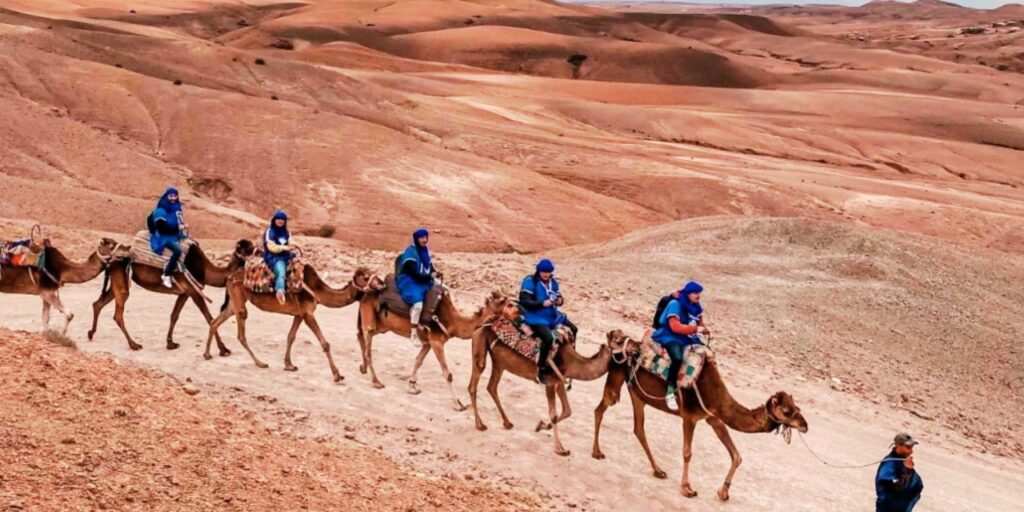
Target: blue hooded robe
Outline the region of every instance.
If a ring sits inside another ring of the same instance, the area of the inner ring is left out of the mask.
[[[433,273],[431,257],[427,247],[419,245],[418,239],[429,235],[427,230],[422,228],[413,233],[413,244],[406,248],[399,259],[396,271],[396,285],[405,303],[412,305],[424,301],[427,292],[433,285],[433,281],[430,277]],[[406,264],[411,261],[414,265],[416,275],[409,275],[405,270]]]
[[[159,229],[152,233],[150,238],[151,248],[156,254],[161,254],[167,242],[176,242],[185,237],[181,230],[182,218],[182,207],[180,201],[172,202],[168,199],[168,195],[178,195],[178,191],[172,187],[167,189],[161,197],[152,213],[154,223],[161,220],[166,222],[168,233],[161,233]]]
[[[287,245],[290,241],[290,233],[287,226],[287,222],[288,218],[286,212],[280,210],[276,210],[270,222],[270,226],[265,232],[263,244],[263,258],[269,268],[273,268],[278,261],[283,261],[286,263],[294,257],[293,253],[289,251],[278,253],[273,253],[268,250],[267,244],[268,240],[279,245]],[[281,219],[285,221],[285,225],[279,228],[274,224],[277,219]]]

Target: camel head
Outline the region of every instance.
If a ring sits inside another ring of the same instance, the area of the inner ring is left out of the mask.
[[[631,355],[640,352],[640,342],[633,339],[618,329],[607,332],[607,346],[611,349],[613,353]]]
[[[508,300],[507,296],[498,291],[494,291],[486,297],[482,313],[483,318],[489,318],[504,314],[505,314],[509,304],[514,302]]]
[[[119,259],[129,257],[129,247],[126,246],[110,238],[102,238],[96,251],[101,257],[107,260],[112,259]]]
[[[808,432],[808,425],[791,395],[783,391],[779,391],[772,396],[765,405],[772,419],[784,425],[792,428],[802,433]]]
[[[352,284],[359,290],[363,291],[368,289],[376,277],[370,269],[366,267],[360,266],[355,271],[352,278]]]
[[[254,243],[250,240],[245,239],[241,239],[236,243],[235,250],[235,254],[238,258],[243,259],[247,258],[253,255],[256,247]]]

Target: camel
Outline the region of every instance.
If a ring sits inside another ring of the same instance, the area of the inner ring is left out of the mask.
[[[584,381],[595,380],[606,374],[615,354],[621,354],[625,351],[624,339],[614,338],[609,334],[607,343],[601,345],[597,353],[588,358],[579,354],[573,345],[567,344],[560,347],[553,357],[554,366],[560,374],[557,378],[549,378],[545,390],[547,398],[549,423],[540,422],[535,430],[553,429],[555,453],[561,456],[568,456],[571,452],[563,447],[559,437],[558,424],[566,420],[571,414],[565,385],[562,377]],[[473,338],[473,367],[469,387],[469,392],[477,429],[483,431],[487,429],[479,414],[477,404],[477,391],[479,382],[489,353],[493,366],[487,388],[501,416],[504,428],[510,430],[513,426],[502,407],[498,394],[498,385],[505,371],[531,381],[535,379],[538,369],[536,363],[498,340],[493,328],[486,326],[477,330]],[[561,414],[557,412],[555,399],[557,395],[561,403]]]
[[[448,384],[453,406],[456,411],[463,411],[469,408],[458,399],[453,382],[454,378],[448,366],[443,345],[452,338],[470,339],[476,329],[482,325],[486,319],[495,315],[505,307],[506,297],[498,291],[492,292],[485,300],[484,306],[471,316],[463,316],[455,306],[449,292],[445,289],[436,311],[436,315],[444,330],[435,325],[428,330],[421,325],[421,332],[427,332],[426,343],[422,344],[414,362],[413,368],[408,378],[409,394],[418,394],[422,391],[417,386],[417,373],[429,351],[433,351],[440,365],[442,373]],[[362,353],[362,363],[359,369],[362,374],[370,373],[373,387],[380,389],[384,387],[376,375],[372,361],[372,340],[375,335],[391,332],[406,338],[411,338],[411,325],[409,317],[380,309],[379,290],[375,293],[368,293],[361,299],[357,333],[357,337]]]
[[[124,321],[125,304],[129,297],[129,290],[131,281],[152,292],[177,295],[171,314],[166,340],[167,351],[177,349],[180,345],[173,341],[173,332],[181,311],[188,299],[192,299],[208,323],[213,319],[202,293],[195,289],[182,274],[174,274],[174,288],[163,287],[161,279],[163,269],[125,259],[109,265],[100,297],[93,303],[93,324],[86,336],[92,341],[97,329],[98,319],[101,311],[110,301],[115,301],[114,319],[125,337],[131,350],[136,351],[141,349],[142,345],[133,340],[126,328]],[[225,266],[218,266],[211,261],[196,242],[183,257],[183,265],[198,282],[207,286],[224,287],[228,275],[243,267],[245,258],[253,253],[255,247],[251,241],[243,239],[237,242],[230,262]],[[222,357],[230,353],[218,335],[217,342]]]
[[[103,238],[96,249],[86,261],[80,263],[72,262],[57,249],[51,246],[49,240],[45,240],[45,272],[33,267],[11,266],[4,265],[0,274],[0,292],[9,293],[39,295],[43,301],[42,320],[44,330],[49,327],[51,307],[65,317],[61,333],[65,334],[74,315],[66,311],[59,295],[59,288],[65,284],[83,283],[92,280],[107,268],[113,258],[125,257],[128,253],[128,248],[110,238]]]
[[[691,487],[689,481],[689,465],[692,455],[692,443],[695,426],[701,420],[706,420],[730,454],[731,465],[724,482],[717,494],[720,500],[727,501],[733,477],[742,460],[730,436],[729,429],[747,433],[765,433],[792,428],[806,434],[808,426],[791,396],[782,390],[769,397],[765,404],[754,409],[749,409],[740,404],[731,396],[715,363],[705,364],[693,388],[683,390],[683,406],[676,410],[669,409],[664,399],[668,387],[664,380],[645,370],[636,370],[636,381],[628,387],[633,408],[634,432],[649,460],[655,478],[665,478],[666,474],[656,463],[647,441],[644,426],[644,409],[647,404],[666,413],[680,416],[683,424],[683,470],[680,490],[685,497],[696,497],[697,493]],[[622,385],[627,381],[631,372],[629,358],[625,361],[613,361],[608,374],[602,399],[595,410],[595,430],[592,456],[597,459],[606,458],[599,446],[599,433],[604,412],[610,406],[618,402]],[[627,346],[634,347],[640,346],[620,331],[613,331],[608,337],[622,339]]]
[[[297,367],[291,363],[291,350],[299,327],[304,322],[316,336],[326,356],[335,382],[341,382],[343,378],[333,360],[329,345],[320,328],[314,313],[318,304],[333,308],[341,308],[358,301],[372,281],[372,273],[364,267],[357,268],[349,284],[340,289],[333,288],[323,281],[312,266],[306,264],[303,268],[303,289],[298,293],[287,293],[285,303],[280,303],[273,293],[254,293],[243,284],[244,270],[237,271],[229,276],[226,283],[227,293],[226,302],[220,315],[210,323],[209,332],[204,359],[211,360],[210,345],[220,325],[233,316],[237,315],[238,340],[259,368],[267,368],[266,364],[258,359],[248,345],[245,334],[246,306],[247,302],[264,311],[294,316],[288,336],[284,362],[286,371],[298,371]]]

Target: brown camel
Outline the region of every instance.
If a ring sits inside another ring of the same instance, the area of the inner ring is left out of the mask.
[[[329,345],[320,328],[314,313],[318,304],[333,308],[341,308],[358,301],[371,282],[372,274],[367,268],[361,267],[355,271],[352,279],[344,288],[338,289],[333,288],[323,281],[312,266],[305,264],[303,276],[304,289],[297,293],[288,293],[284,304],[280,303],[273,293],[254,293],[243,284],[244,270],[235,272],[227,278],[227,302],[221,314],[211,322],[204,358],[211,359],[210,344],[220,325],[233,316],[237,315],[238,340],[252,358],[257,367],[264,368],[268,366],[256,357],[248,345],[245,333],[245,321],[247,317],[246,302],[250,303],[264,311],[294,316],[288,336],[284,362],[286,371],[298,371],[291,361],[291,350],[299,327],[304,322],[317,337],[326,356],[335,382],[340,382],[343,378],[333,360]]]
[[[429,351],[433,351],[440,365],[442,373],[448,384],[454,410],[463,411],[468,408],[458,399],[453,382],[454,378],[448,366],[444,350],[444,344],[452,338],[470,339],[476,329],[482,325],[486,319],[494,316],[504,308],[507,297],[496,291],[491,293],[485,300],[484,306],[471,316],[465,316],[459,312],[450,296],[450,292],[446,290],[443,294],[436,311],[436,316],[443,325],[445,330],[441,330],[438,326],[432,325],[428,333],[426,328],[421,325],[421,339],[426,339],[415,359],[413,368],[408,379],[410,394],[419,394],[416,376]],[[384,387],[377,377],[372,362],[372,342],[375,335],[391,332],[406,338],[411,338],[411,323],[407,316],[393,313],[381,309],[379,290],[365,294],[360,303],[360,307],[357,336],[362,353],[361,374],[369,372],[374,387],[379,389]],[[426,337],[422,336],[422,332],[427,332]]]
[[[473,370],[469,386],[469,392],[477,429],[482,431],[487,429],[479,414],[477,404],[477,389],[489,353],[493,366],[487,388],[501,416],[504,428],[510,430],[513,426],[502,407],[498,394],[498,385],[505,370],[529,381],[535,380],[538,370],[536,363],[500,341],[492,328],[485,326],[476,331],[473,338]],[[580,355],[570,343],[559,348],[553,359],[555,366],[563,377],[585,381],[595,380],[606,374],[615,354],[621,354],[625,351],[624,339],[609,336],[606,344],[601,345],[597,353],[589,358]],[[557,426],[571,415],[565,386],[561,378],[550,378],[545,388],[548,404],[548,422],[541,421],[535,430],[552,429],[556,454],[567,457],[570,453],[561,443]],[[558,413],[555,400],[556,396],[560,399],[562,412]]]
[[[127,330],[124,321],[124,308],[129,296],[130,283],[133,281],[144,289],[158,293],[178,295],[172,310],[166,341],[166,347],[169,351],[180,347],[173,340],[173,332],[181,311],[188,299],[192,299],[208,323],[213,319],[203,295],[192,286],[182,274],[174,274],[174,288],[167,288],[161,283],[162,269],[125,259],[111,263],[108,269],[100,296],[93,304],[93,324],[87,335],[91,342],[97,329],[98,318],[103,308],[112,301],[115,301],[114,319],[126,338],[130,350],[140,350],[142,345],[134,341]],[[196,281],[207,286],[224,287],[228,275],[243,267],[245,258],[253,253],[255,247],[251,241],[243,239],[237,242],[230,262],[225,266],[219,266],[210,261],[198,243],[193,245],[184,256],[183,264]],[[230,352],[217,335],[217,342],[221,356],[228,356]]]
[[[42,318],[44,331],[49,325],[51,308],[55,308],[65,318],[61,333],[66,333],[73,315],[65,310],[59,295],[59,288],[65,284],[83,283],[94,279],[109,265],[112,259],[127,256],[128,248],[110,238],[102,238],[98,247],[85,262],[78,263],[70,261],[58,250],[50,245],[49,239],[45,241],[45,273],[34,267],[10,266],[4,265],[0,272],[0,292],[9,293],[39,295],[43,301]]]
[[[684,390],[682,407],[678,410],[669,409],[664,400],[668,385],[663,379],[645,370],[637,370],[635,383],[631,383],[628,388],[633,408],[634,432],[649,459],[655,478],[666,478],[666,473],[657,466],[647,441],[644,426],[644,406],[649,405],[656,409],[682,417],[684,447],[681,492],[685,497],[694,497],[698,494],[690,487],[688,470],[692,454],[692,443],[695,426],[700,420],[706,420],[730,454],[731,465],[723,485],[718,491],[718,497],[723,501],[728,500],[732,479],[742,459],[731,438],[729,429],[747,433],[766,433],[791,428],[803,433],[807,432],[808,426],[791,396],[781,390],[770,397],[765,404],[754,409],[749,409],[740,404],[731,396],[715,363],[705,365],[693,388]],[[629,360],[621,362],[613,361],[608,374],[602,399],[595,411],[595,433],[592,457],[599,459],[606,458],[599,446],[599,433],[604,412],[610,406],[618,402],[622,385],[627,381],[631,372]],[[640,346],[619,331],[614,331],[608,336],[624,340],[631,348]]]

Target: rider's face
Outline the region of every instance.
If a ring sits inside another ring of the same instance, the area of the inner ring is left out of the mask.
[[[421,246],[425,246],[424,247],[428,246],[429,241],[429,237],[428,236],[424,236],[417,239],[417,243]]]
[[[691,293],[687,295],[688,298],[690,302],[696,303],[700,301],[700,298],[701,294],[696,292],[695,293]]]
[[[542,281],[549,281],[553,275],[553,273],[551,272],[540,272],[539,275]]]
[[[177,202],[179,198],[177,194],[171,194],[167,196],[168,200],[173,203],[173,202]]]
[[[274,225],[277,227],[284,227],[285,223],[285,220],[283,219],[275,219],[274,221]]]

